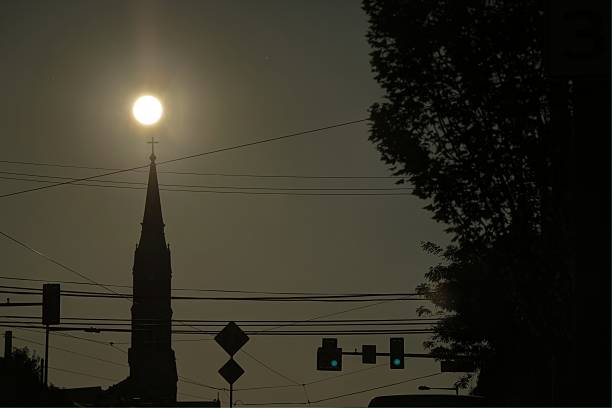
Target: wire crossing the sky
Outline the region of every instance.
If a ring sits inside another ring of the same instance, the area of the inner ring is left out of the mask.
[[[308,134],[368,121],[370,119],[366,118],[331,125],[309,130],[292,133],[284,135],[231,146],[229,147],[216,149],[200,153],[185,156],[158,162],[157,165],[161,165],[217,153],[233,150],[281,140]],[[137,170],[148,168],[149,164],[103,173],[74,180],[66,181],[39,187],[27,189],[1,195],[0,198],[3,198],[56,187],[75,183],[75,182],[92,180],[98,178],[127,172]]]
[[[194,176],[206,176],[221,177],[244,178],[284,179],[290,179],[335,180],[362,180],[385,181],[392,179],[401,179],[405,177],[392,175],[382,176],[335,175],[293,175],[238,173],[206,172],[182,171],[157,171],[161,174],[189,175]],[[54,163],[50,163],[23,161],[0,160],[0,163],[21,165],[78,169],[91,170],[99,170],[110,171],[123,170],[119,168],[88,166]],[[146,170],[132,170],[133,172],[146,173]],[[17,174],[19,173],[0,172],[6,174]]]

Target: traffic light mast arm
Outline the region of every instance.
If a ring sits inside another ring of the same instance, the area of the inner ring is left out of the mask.
[[[17,302],[15,303],[0,303],[0,307],[7,307],[26,306],[41,306],[42,304],[43,303],[39,303],[21,302],[22,303]]]

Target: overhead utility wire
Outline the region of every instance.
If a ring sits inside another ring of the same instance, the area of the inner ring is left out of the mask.
[[[372,192],[346,192],[342,193],[334,192],[323,193],[307,192],[297,192],[285,191],[281,189],[277,189],[277,191],[258,191],[236,190],[212,190],[200,189],[196,190],[183,188],[175,188],[171,189],[165,188],[160,188],[159,191],[178,192],[203,193],[224,194],[259,195],[275,195],[298,196],[404,196],[413,195],[410,193],[394,193]],[[133,190],[146,190],[146,187],[140,187],[113,185],[86,183],[81,182],[82,179],[74,179],[74,182],[61,183],[64,184],[69,184],[73,186],[120,189]],[[51,188],[60,184],[48,184],[55,182],[47,180],[39,180],[18,178],[0,177],[0,179],[5,179],[41,183],[47,183]],[[24,190],[24,192],[33,191],[38,189]],[[5,197],[0,194],[0,198]],[[369,190],[367,189],[357,189],[360,190]],[[226,187],[218,187],[222,189]]]
[[[300,324],[292,325],[292,327],[305,327],[309,328],[318,327],[361,327],[402,326],[428,326],[433,325],[437,322],[431,322],[409,322],[387,323],[323,323],[309,322],[305,324]],[[109,326],[131,326],[132,322],[105,322],[93,321],[85,319],[77,321],[67,322],[63,321],[61,325],[69,326],[88,325],[92,325],[104,327]],[[0,323],[9,324],[31,324],[40,321],[40,316],[27,320],[2,320]],[[214,327],[225,327],[228,323],[218,323],[214,324],[208,323],[193,323],[189,324],[194,327],[199,327],[203,326],[211,328]],[[240,327],[246,327],[277,326],[274,324],[245,324],[241,323]],[[160,322],[150,322],[138,320],[139,326],[158,326]],[[0,320],[10,318],[9,316],[0,316]],[[62,320],[68,320],[63,317]],[[175,320],[171,323],[177,323]]]
[[[50,348],[87,358],[123,367],[129,367],[128,365],[121,363],[96,357],[88,354],[80,353],[75,351],[53,346],[49,346]],[[217,390],[226,390],[226,388],[220,387],[216,387],[201,383],[186,377],[178,376],[180,382],[182,382],[207,388]],[[246,391],[266,389],[286,388],[289,387],[301,386],[301,384],[296,385],[270,386],[259,386],[235,389],[235,391]],[[23,338],[19,336],[13,336],[13,338],[19,340],[33,344],[44,346],[44,343],[39,342],[29,339]],[[113,342],[110,342],[110,346],[127,355],[126,351],[114,346]],[[324,380],[334,379],[334,377],[317,381],[314,382],[326,381]],[[343,375],[353,374],[350,372]],[[341,375],[336,377],[343,376]]]
[[[331,316],[369,307],[375,306],[380,304],[390,302],[388,301],[380,302],[364,306],[353,308],[316,317],[310,320],[315,320],[318,318],[330,317]],[[4,235],[23,246],[27,249],[40,256],[43,255],[39,252],[12,237],[11,237],[4,233],[1,233]],[[67,268],[70,272],[77,272],[69,268],[64,265],[60,263],[54,262],[60,266]],[[294,335],[291,333],[286,334],[273,334],[276,335]],[[88,278],[86,280],[96,283],[98,283]],[[112,289],[104,288],[114,293],[115,293]],[[255,334],[259,334],[263,332],[252,333]],[[365,333],[359,333],[359,335],[364,335]],[[266,334],[270,333],[266,329]],[[215,333],[210,333],[209,335],[217,334]],[[380,334],[389,334],[387,333],[377,333]],[[48,259],[50,259],[46,256],[42,256]],[[315,335],[321,336],[320,333]],[[376,333],[366,333],[368,334],[374,334]],[[99,286],[104,287],[103,284]],[[428,332],[418,333],[421,334]],[[81,276],[80,272],[78,275]],[[201,332],[201,330],[197,330]]]
[[[51,334],[55,335],[59,335],[63,337],[68,337],[79,340],[87,341],[91,341],[102,345],[109,346],[127,355],[127,352],[115,346],[115,342],[103,342],[66,334],[52,331]],[[124,367],[129,367],[127,365],[109,360],[102,359],[97,357],[86,354],[74,352],[74,351],[52,346],[48,347],[81,356],[97,360]],[[201,383],[183,376],[178,376],[180,382],[183,382],[215,390],[225,390],[224,388],[216,387]],[[35,342],[29,339],[21,338],[13,335],[13,338],[39,345],[44,345],[44,343]],[[44,332],[27,329],[20,329],[23,330],[41,334]]]
[[[386,364],[382,363],[375,366],[363,368],[322,379],[311,381],[304,384],[274,385],[276,386],[255,386],[235,389],[235,391],[251,391],[269,389],[275,389],[295,387],[310,385],[335,380],[342,377],[356,374],[385,366]],[[128,365],[110,360],[104,359],[87,354],[76,352],[75,351],[53,346],[49,346],[50,348],[87,358],[100,361],[122,367],[128,367]],[[217,390],[223,390],[224,388],[220,387],[216,387],[201,383],[191,379],[179,375],[179,381],[190,384]],[[38,345],[44,346],[44,343],[38,342],[18,336],[13,336],[13,338],[19,340]],[[104,345],[109,345],[127,355],[127,352],[119,348],[114,346],[113,341],[108,344],[100,342]],[[88,339],[73,336],[69,336],[77,339],[90,341]],[[62,334],[60,333],[52,333],[55,334]]]
[[[291,191],[401,191],[412,190],[412,188],[404,187],[365,187],[361,188],[353,187],[348,188],[344,187],[262,187],[203,185],[183,184],[169,184],[159,183],[160,187],[198,188],[201,189],[223,189],[246,190],[268,190]],[[75,181],[75,185],[82,185],[77,183],[79,179],[74,177],[69,177],[24,173],[19,173],[0,171],[0,174],[4,174],[31,177],[66,180]],[[96,180],[96,183],[121,184],[147,186],[147,183],[143,182],[116,180]],[[52,183],[56,181],[30,179],[11,177],[0,177],[0,179]],[[81,184],[91,186],[99,186],[94,184]]]
[[[435,373],[427,375],[416,377],[401,381],[393,383],[361,390],[329,397],[313,401],[309,401],[310,404],[320,403],[323,402],[344,397],[360,394],[367,392],[391,387],[397,385],[415,381],[436,376],[443,374],[441,373]],[[284,403],[267,402],[265,403],[259,403],[243,404],[249,406],[259,406],[282,405],[306,405],[306,403]]]
[[[19,245],[31,252],[62,268],[67,270],[74,274],[107,290],[113,293],[118,294],[118,293],[102,284],[100,284],[83,274],[68,266],[33,248],[22,241],[21,241],[2,231],[0,231],[0,235],[1,235]]]
[[[0,230],[0,235],[4,236],[14,242],[25,248],[31,252],[37,255],[42,257],[47,260],[75,274],[82,278],[99,286],[114,294],[121,296],[118,292],[97,282],[83,274],[48,256],[17,239],[1,231]],[[122,297],[128,301],[130,300],[124,297]]]
[[[72,370],[61,368],[50,366],[47,367],[50,369],[66,372],[70,373],[89,377],[99,379],[115,382],[119,381],[119,379],[116,379],[94,375]]]
[[[1,231],[0,230],[0,234],[19,244],[34,253],[45,258],[46,259],[82,277],[87,280],[96,284],[116,294],[112,289],[107,288],[103,285],[100,284],[70,268],[59,262],[54,260],[38,251],[34,250],[33,248]],[[385,301],[363,306],[357,307],[324,315],[314,317],[309,320],[315,320],[320,318],[329,317],[340,314],[348,312],[378,305],[389,302],[389,300]],[[421,333],[433,333],[433,331],[428,332],[424,331]],[[251,333],[254,334],[259,334],[263,332],[261,332]],[[288,333],[288,335],[293,335],[292,333]],[[375,334],[373,333],[366,333],[369,334]],[[201,332],[203,330],[197,330]],[[211,333],[212,335],[217,333]],[[272,330],[276,328],[270,329]],[[280,333],[277,335],[281,335]]]
[[[391,331],[396,332],[430,330],[435,324],[433,321],[426,323],[408,323],[378,324],[374,323],[370,324],[351,324],[339,325],[335,324],[321,325],[304,325],[291,326],[306,332],[317,332],[332,328],[337,330],[326,330],[326,332],[349,331],[364,331],[368,332]],[[94,329],[110,329],[126,327],[131,327],[133,323],[105,323],[81,321],[79,322],[63,322],[57,330],[83,330],[83,328]],[[31,325],[36,324],[41,320],[38,317],[38,321],[32,320],[26,321],[4,320],[0,320],[0,325]],[[224,328],[226,325],[220,324],[214,325],[206,324],[189,325],[196,330],[196,334],[201,332],[199,327],[205,327],[207,332],[216,332],[211,328],[216,327]],[[159,323],[144,323],[138,322],[141,331],[145,331],[149,328],[155,328],[159,326]],[[253,324],[255,325],[240,325],[250,331],[258,331],[253,327],[258,327],[262,325]],[[173,331],[177,333],[194,334],[193,331]],[[295,333],[300,332],[300,330],[285,331],[287,333]]]
[[[241,326],[248,326],[254,323],[260,323],[256,325],[275,324],[289,322],[294,323],[297,325],[301,324],[308,325],[332,324],[347,325],[355,325],[375,323],[391,323],[396,322],[399,324],[409,322],[423,322],[427,323],[442,320],[439,318],[405,318],[403,319],[353,319],[321,320],[316,321],[306,320],[302,321],[290,320],[243,320],[237,319],[233,321]],[[68,317],[62,317],[62,321],[67,320],[105,321],[122,322],[131,322],[132,318],[108,318],[86,317],[78,317],[70,316]],[[215,326],[218,324],[225,325],[228,320],[181,319],[172,319],[171,322],[192,323],[204,323],[208,325]],[[40,319],[40,316],[25,316],[5,315],[1,318],[28,319]],[[168,320],[162,319],[139,319],[139,321],[150,322],[165,322]]]
[[[357,391],[325,398],[314,401],[311,401],[311,403],[318,403],[340,398],[359,394],[380,389],[391,387],[397,385],[415,381],[436,376],[443,374],[441,373],[435,373],[427,375],[416,377],[401,381],[393,383],[361,390]]]
[[[257,294],[274,295],[318,296],[335,295],[359,295],[363,293],[347,292],[339,292],[335,293],[331,292],[292,292],[260,291],[235,290],[221,289],[184,288],[174,288],[173,286],[172,291],[189,291],[208,292],[231,293]],[[44,279],[27,278],[0,276],[0,279],[7,280],[42,282],[47,283],[51,281]],[[67,284],[91,286],[98,286],[101,284],[95,283],[58,280],[53,280],[53,282]],[[122,285],[105,283],[101,283],[102,285],[110,287],[125,288],[132,289],[132,285]],[[406,293],[383,293],[386,295],[402,295]]]
[[[378,301],[382,299],[389,300],[415,300],[420,301],[429,299],[421,297],[416,293],[407,293],[405,294],[365,294],[343,295],[290,296],[231,297],[207,296],[171,296],[171,300],[195,300],[218,301],[276,301],[289,302],[293,301],[302,302],[306,301],[315,302],[363,302]],[[115,298],[119,297],[129,299],[135,298],[133,294],[119,293],[109,294],[101,292],[63,290],[61,295],[69,297],[100,298]],[[31,295],[40,295],[43,289],[9,286],[4,286],[0,285],[0,293]],[[139,296],[143,298],[155,298],[161,296]]]
[[[246,330],[245,333],[249,335],[283,336],[310,335],[320,336],[325,335],[371,335],[394,334],[422,334],[433,333],[433,330],[425,329],[376,329],[372,330],[358,329],[352,330],[302,330],[280,331],[258,331]],[[51,330],[55,332],[60,331],[106,332],[127,333],[136,331],[143,332],[151,331],[146,329],[133,329],[94,327],[83,326],[79,327],[70,327],[54,326]],[[0,327],[6,327],[22,329],[45,329],[46,327],[42,325],[38,326],[31,324],[33,323],[20,324],[12,322],[0,322]],[[172,330],[171,332],[175,334],[196,335],[216,335],[219,331],[196,329],[194,330]]]
[[[392,299],[393,300],[386,300],[379,302],[351,308],[339,311],[316,316],[309,319],[299,321],[313,321],[346,313],[354,311],[372,307],[387,303],[396,300]],[[261,331],[269,331],[284,327],[289,327],[295,324],[295,321],[290,323],[284,324]]]
[[[118,293],[113,290],[102,285],[96,282],[82,274],[68,267],[60,262],[54,260],[13,237],[1,231],[0,230],[0,234],[6,237],[32,252],[68,270],[73,273],[75,273],[79,276],[91,282],[95,283],[113,293]],[[206,333],[202,330],[196,328],[192,326],[196,330],[205,334],[213,335],[218,333]]]
[[[180,382],[182,382],[210,389],[216,390],[220,390],[224,391],[227,390],[226,388],[218,387],[213,386],[199,382],[190,378],[185,377],[178,374],[178,378]],[[115,343],[111,341],[108,345],[124,354],[129,354],[128,352],[115,345]]]
[[[398,179],[405,178],[402,176],[355,176],[327,175],[323,176],[305,175],[283,175],[263,174],[241,173],[198,172],[184,171],[158,171],[158,173],[184,175],[207,176],[255,178],[277,178],[300,179],[350,179],[379,180]],[[0,160],[0,163],[39,166],[80,169],[113,171],[122,169],[117,168],[99,167],[86,166],[62,164],[21,161]],[[143,170],[132,170],[136,172],[147,172]]]
[[[100,358],[86,354],[77,352],[72,350],[62,348],[54,346],[49,346],[49,348],[76,355],[79,356],[103,362],[117,366],[124,367],[128,367],[128,365],[121,363],[108,360]],[[45,346],[45,343],[37,342],[33,340],[24,338],[17,336],[13,336],[13,339],[15,339],[34,344],[42,346]]]
[[[364,122],[370,119],[361,119],[327,126],[315,129],[293,133],[271,138],[264,139],[223,148],[216,149],[196,154],[184,156],[176,158],[158,162],[157,165],[161,165],[193,158],[242,148],[289,138],[317,132],[348,125]],[[1,198],[22,194],[74,183],[76,181],[66,181],[53,184],[14,192],[0,195]],[[96,175],[78,179],[77,181],[85,181],[135,170],[147,168],[149,164],[125,169],[108,172]]]

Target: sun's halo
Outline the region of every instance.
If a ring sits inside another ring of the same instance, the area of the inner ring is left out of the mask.
[[[143,125],[153,125],[159,121],[163,113],[163,108],[161,102],[156,97],[149,95],[145,95],[138,98],[133,105],[132,112],[136,120]]]

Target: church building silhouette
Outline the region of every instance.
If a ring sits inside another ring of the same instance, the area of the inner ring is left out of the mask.
[[[128,351],[129,375],[126,379],[112,386],[104,392],[104,399],[110,401],[128,401],[139,400],[143,402],[176,402],[177,374],[175,355],[171,344],[172,322],[171,295],[171,258],[169,246],[166,242],[156,167],[154,149],[150,158],[149,174],[143,220],[140,239],[135,251],[133,270],[133,303],[131,309],[131,346]]]

